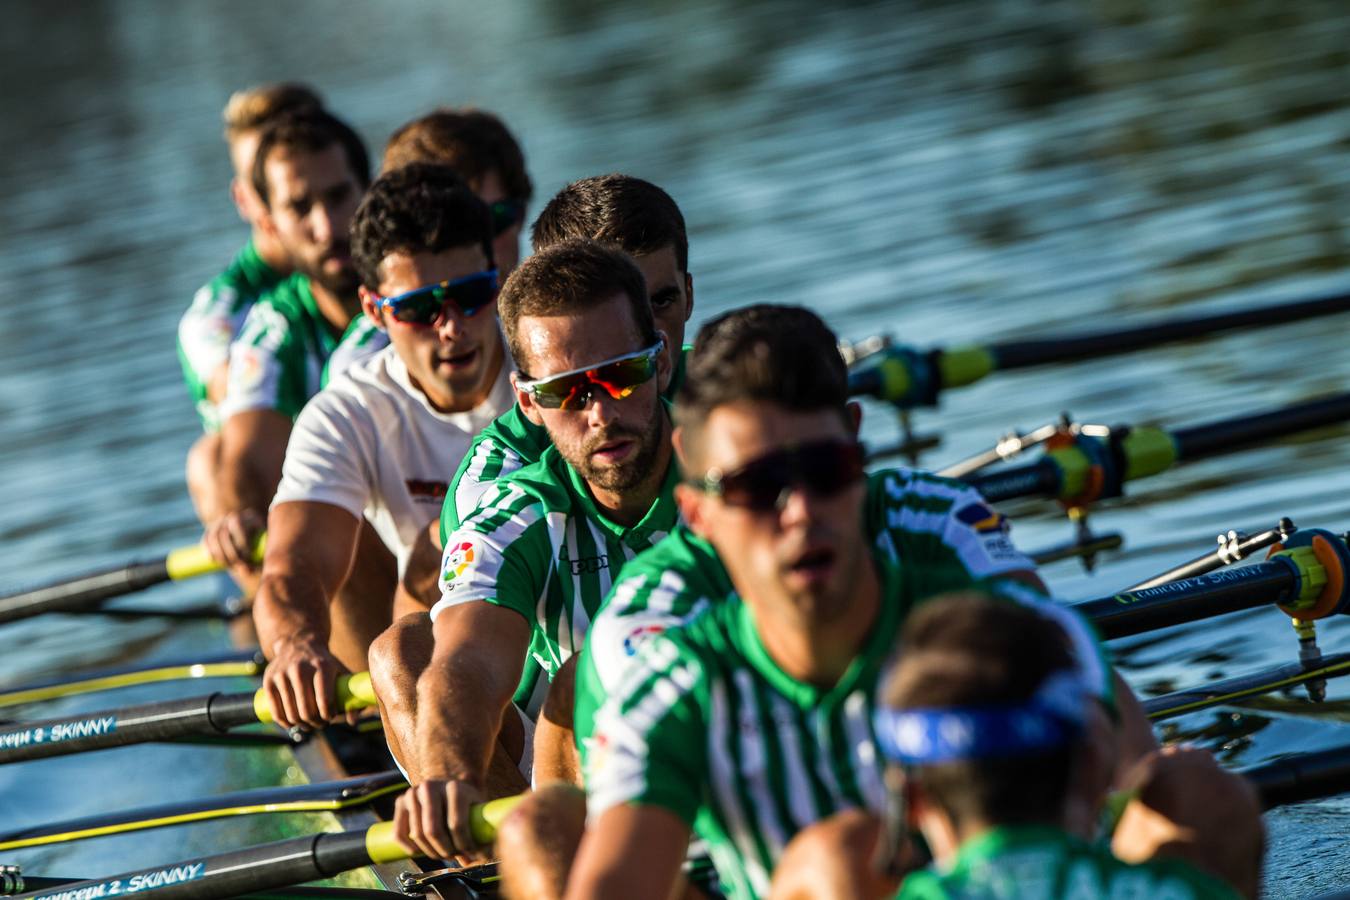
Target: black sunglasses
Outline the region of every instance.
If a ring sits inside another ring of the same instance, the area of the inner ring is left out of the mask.
[[[488,204],[490,213],[492,230],[494,238],[498,236],[523,221],[525,210],[525,202],[507,199]]]
[[[857,482],[864,473],[864,452],[857,441],[823,440],[768,453],[729,473],[713,469],[696,485],[706,492],[719,496],[727,504],[759,512],[781,510],[788,498],[791,488],[800,487],[819,496],[831,496]]]

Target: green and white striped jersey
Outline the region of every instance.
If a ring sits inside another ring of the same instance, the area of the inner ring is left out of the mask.
[[[495,481],[481,497],[477,506],[446,538],[440,578],[442,596],[431,612],[433,619],[447,607],[480,600],[515,610],[533,625],[531,653],[550,679],[561,664],[579,647],[592,620],[623,566],[640,552],[653,546],[676,527],[678,515],[672,493],[680,475],[673,458],[659,495],[642,520],[632,527],[619,526],[600,514],[584,481],[550,445],[536,462]]]
[[[238,334],[249,310],[258,297],[281,281],[284,276],[265,263],[251,239],[239,252],[224,271],[197,291],[190,306],[181,319],[178,328],[178,354],[186,383],[204,430],[211,433],[219,429],[219,412],[208,396],[208,386],[219,369],[228,362],[230,345]]]
[[[1052,827],[1025,826],[996,828],[963,844],[951,864],[941,871],[932,868],[907,876],[895,900],[1108,900],[1238,900],[1237,891],[1179,859],[1157,859],[1139,864],[1129,864],[1113,856],[1107,847],[1090,844]]]
[[[974,587],[1024,603],[1045,599],[1025,584],[1002,576],[1034,567],[1009,541],[1006,523],[969,486],[922,473],[894,469],[869,475],[865,522],[881,584],[882,606],[864,647],[839,682],[827,691],[798,681],[781,670],[761,643],[749,606],[739,601],[713,548],[683,530],[629,565],[592,629],[578,668],[576,720],[592,817],[620,803],[653,804],[674,812],[707,842],[725,892],[735,899],[766,895],[772,869],[787,842],[802,828],[846,807],[884,808],[883,767],[871,725],[879,677],[908,612],[929,596]],[[1047,602],[1046,612],[1072,628],[1085,676],[1109,699],[1110,677],[1095,639],[1075,615]]]
[[[321,385],[325,386],[331,381],[352,367],[369,359],[389,344],[388,334],[363,313],[358,313],[351,321],[325,363],[321,377]]]
[[[443,507],[440,526],[443,545],[446,538],[477,505],[480,497],[493,481],[538,460],[546,448],[550,446],[550,440],[544,428],[531,422],[516,404],[481,431],[470,447],[453,479]],[[686,345],[682,350],[664,396],[671,399],[684,379],[685,359],[691,347]]]
[[[306,277],[297,273],[277,285],[258,300],[249,311],[238,337],[231,346],[227,394],[221,406],[222,421],[235,413],[257,409],[272,409],[293,419],[320,388],[324,365],[339,338],[318,308]]]

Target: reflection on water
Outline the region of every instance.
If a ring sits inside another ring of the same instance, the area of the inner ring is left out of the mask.
[[[76,15],[39,0],[12,0],[0,42],[0,124],[8,150],[0,181],[8,215],[0,218],[0,457],[5,475],[0,517],[0,584],[26,584],[195,539],[180,466],[196,427],[172,349],[176,320],[195,288],[223,266],[244,236],[228,200],[218,110],[235,87],[283,77],[310,80],[377,146],[395,125],[440,103],[477,103],[500,112],[522,137],[541,198],[573,178],[617,169],[653,179],[678,198],[689,220],[699,319],[759,299],[812,305],[849,339],[884,330],[918,346],[1118,324],[1187,309],[1299,298],[1348,288],[1350,23],[1343,3],[944,2],[813,4],[802,2],[386,2],[382,4],[86,2]],[[1010,427],[1030,428],[1068,410],[1086,421],[1180,424],[1216,419],[1342,390],[1350,373],[1339,318],[1170,347],[1122,358],[992,377],[916,417],[945,441],[926,461],[936,466],[982,448]],[[1090,576],[1066,562],[1046,572],[1064,597],[1101,596],[1206,549],[1219,531],[1266,528],[1281,516],[1342,530],[1350,521],[1342,428],[1306,440],[1196,463],[1138,485],[1093,520],[1126,536],[1127,546]],[[0,817],[17,824],[276,780],[284,757],[193,748],[156,748],[0,771]],[[5,626],[0,684],[127,659],[218,651],[225,639],[218,625],[66,617]],[[1120,642],[1120,663],[1137,686],[1156,692],[1295,658],[1293,631],[1268,610]],[[1241,765],[1341,740],[1336,724],[1298,716],[1295,702],[1255,714],[1199,713],[1174,726]],[[90,874],[260,838],[269,826],[236,824],[17,856],[26,865]],[[1345,829],[1350,813],[1334,800],[1272,818],[1271,893],[1296,897],[1350,879],[1343,853],[1306,865],[1303,841]],[[1032,548],[1064,540],[1070,529],[1052,510],[1030,506],[1018,518],[1019,542]],[[864,437],[878,445],[898,435],[896,416],[869,404]],[[190,584],[150,595],[154,602],[192,602],[211,587]],[[1346,630],[1334,622],[1322,628],[1325,651],[1350,649]],[[166,696],[148,688],[116,702]]]

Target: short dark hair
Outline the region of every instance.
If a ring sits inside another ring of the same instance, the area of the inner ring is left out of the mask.
[[[1054,620],[1031,607],[992,599],[977,592],[930,599],[909,616],[896,655],[898,662],[882,689],[883,704],[894,709],[968,707],[1010,705],[1028,701],[1049,675],[1075,667],[1070,638]],[[1058,821],[1066,799],[1075,744],[1032,755],[960,761],[914,767],[906,772],[960,828],[965,822],[984,821],[996,824],[1028,824]]]
[[[260,129],[273,119],[283,115],[309,109],[322,109],[323,102],[317,91],[308,85],[296,82],[284,82],[261,85],[240,90],[231,95],[222,113],[225,141],[232,143],[243,134]]]
[[[351,226],[351,241],[353,262],[365,286],[374,291],[378,290],[380,264],[391,253],[441,252],[454,247],[477,245],[483,249],[489,266],[493,265],[492,232],[489,212],[486,206],[451,168],[418,162],[380,176],[371,186],[356,213]]]
[[[836,409],[849,427],[847,369],[838,349],[837,337],[816,314],[802,307],[761,304],[730,311],[706,323],[700,330],[686,361],[686,376],[676,395],[675,421],[688,432],[697,432],[716,407],[741,402],[758,403],[771,402],[792,410]]]
[[[253,162],[252,175],[253,185],[265,206],[270,206],[269,190],[266,176],[266,162],[273,153],[281,150],[318,153],[337,143],[343,148],[350,168],[363,190],[370,185],[370,164],[363,141],[349,125],[323,109],[304,109],[272,120],[264,127]]]
[[[568,238],[587,238],[616,246],[632,256],[643,256],[673,245],[678,270],[688,272],[688,242],[684,218],[675,202],[664,190],[643,179],[621,174],[608,174],[580,180],[569,184],[550,200],[532,225],[531,236],[533,250],[538,251]]]
[[[499,117],[487,111],[471,108],[442,108],[405,124],[395,131],[386,144],[382,168],[386,173],[414,162],[438,163],[452,167],[470,186],[477,185],[490,171],[496,171],[509,198],[528,203],[533,194],[533,186],[526,170],[524,157],[518,142]]]
[[[628,300],[639,338],[647,346],[656,341],[656,330],[643,275],[627,254],[591,240],[566,240],[534,254],[518,267],[507,280],[498,301],[498,312],[514,361],[523,368],[526,362],[518,338],[518,323],[521,316],[565,316],[600,305],[621,292]]]

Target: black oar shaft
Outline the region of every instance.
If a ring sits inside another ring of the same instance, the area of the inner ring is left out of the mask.
[[[1191,460],[1232,451],[1297,432],[1344,422],[1350,419],[1350,392],[1254,415],[1240,416],[1218,422],[1170,431],[1177,448],[1179,460]]]
[[[48,613],[85,609],[106,600],[150,587],[170,580],[166,560],[135,563],[97,572],[65,582],[0,597],[0,624]]]
[[[1246,567],[1212,573],[1137,591],[1131,591],[1104,598],[1074,604],[1074,608],[1092,621],[1104,639],[1118,638],[1236,611],[1288,602],[1298,585],[1298,576],[1293,567],[1272,561]]]
[[[86,900],[152,890],[156,900],[202,900],[227,897],[330,877],[369,862],[365,832],[339,832],[286,840],[225,854],[140,870],[108,879],[91,880],[20,895],[27,900]]]
[[[1044,458],[1034,462],[996,472],[970,475],[960,479],[978,490],[983,497],[990,502],[1000,502],[1017,498],[1037,496],[1056,497],[1060,492],[1062,480],[1061,470],[1051,459]]]
[[[226,731],[231,728],[258,721],[254,706],[255,699],[252,693],[232,694],[216,693],[204,698],[198,697],[125,708],[113,711],[23,723],[0,728],[0,764],[64,755],[137,743],[177,738],[185,735]]]
[[[1242,770],[1241,774],[1253,781],[1258,790],[1264,809],[1314,799],[1332,796],[1350,791],[1350,746],[1341,746],[1324,750],[1297,754]]]
[[[999,371],[1075,361],[1148,348],[1167,342],[1202,337],[1219,331],[1262,325],[1284,324],[1338,312],[1350,311],[1350,294],[1340,294],[1323,298],[1185,318],[1114,331],[998,343],[989,346]]]

